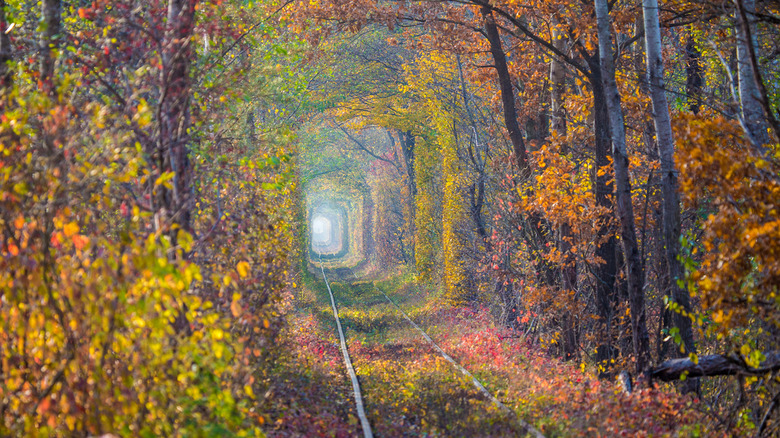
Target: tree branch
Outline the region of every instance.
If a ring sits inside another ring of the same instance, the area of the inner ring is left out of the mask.
[[[780,351],[773,351],[765,354],[765,360],[761,362],[758,368],[752,368],[745,363],[744,359],[736,355],[714,355],[700,356],[696,364],[688,358],[673,359],[664,362],[649,372],[651,379],[657,379],[663,381],[672,381],[679,380],[684,373],[687,378],[711,376],[736,375],[761,376],[771,372],[780,371]]]

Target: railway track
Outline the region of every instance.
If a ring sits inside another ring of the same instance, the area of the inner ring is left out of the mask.
[[[496,397],[473,375],[448,354],[417,324],[411,318],[398,304],[372,282],[373,289],[384,297],[386,301],[399,311],[403,318],[420,334],[427,344],[458,371],[465,376],[482,396],[493,404],[506,414],[511,416],[525,433],[536,438],[544,438],[543,434],[531,424],[517,416],[516,412],[508,407]],[[341,344],[341,348],[348,373],[352,382],[354,396],[356,408],[363,432],[364,437],[374,437],[371,425],[365,413],[365,406],[363,400],[361,388],[349,354],[347,343],[341,323],[335,297],[332,290],[322,261],[320,261],[322,275],[328,291]],[[341,268],[340,271],[347,270],[355,280],[359,279],[350,268]]]
[[[335,299],[325,272],[324,266],[320,257],[321,271],[329,294],[340,341],[340,346],[347,371],[350,377],[353,389],[353,394],[356,406],[356,410],[361,424],[364,438],[373,438],[373,431],[366,415],[360,385],[350,357],[335,301]]]

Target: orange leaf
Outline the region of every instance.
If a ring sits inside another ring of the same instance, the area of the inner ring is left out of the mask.
[[[37,412],[42,415],[43,414],[47,411],[49,410],[51,402],[50,398],[46,397],[48,398],[46,398],[40,402],[37,408]]]
[[[243,312],[243,310],[238,300],[232,302],[230,308],[231,312],[234,317],[240,317]]]
[[[71,237],[75,235],[79,230],[79,225],[74,222],[70,222],[63,227],[63,231],[66,237]]]
[[[72,241],[73,239],[74,246],[79,250],[81,250],[88,244],[89,240],[88,238],[82,235],[74,235]]]

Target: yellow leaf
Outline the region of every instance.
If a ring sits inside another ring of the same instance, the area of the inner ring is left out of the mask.
[[[163,185],[168,188],[171,189],[173,188],[171,181],[174,177],[175,176],[174,172],[163,172],[156,180],[154,184],[156,186]]]
[[[66,237],[71,237],[76,234],[79,230],[79,225],[74,222],[70,222],[63,227],[63,231]]]
[[[246,261],[242,261],[237,264],[236,268],[241,278],[246,278],[248,275],[250,271],[250,266]]]
[[[66,425],[70,431],[74,431],[75,429],[76,423],[76,419],[75,417],[70,415],[66,415],[65,418]]]

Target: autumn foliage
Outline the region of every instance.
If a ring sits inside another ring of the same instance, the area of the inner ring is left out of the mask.
[[[362,58],[376,82],[373,89],[329,94],[329,111],[358,131],[369,125],[415,135],[413,167],[401,160],[409,155],[399,142],[378,147],[395,160],[396,171],[376,176],[379,181],[401,178],[414,182],[413,203],[393,225],[397,235],[413,236],[414,265],[422,284],[438,284],[437,292],[452,305],[488,304],[498,321],[536,340],[550,355],[593,363],[603,378],[632,367],[639,374],[675,356],[695,362],[700,355],[724,353],[752,372],[777,370],[762,353],[778,349],[777,159],[774,79],[778,69],[763,62],[776,46],[776,30],[770,24],[777,8],[749,3],[664,3],[653,20],[653,2],[609,4],[606,30],[615,70],[607,70],[599,45],[594,3],[532,2],[393,3],[331,0],[293,4],[301,31],[325,53],[341,53],[338,36],[348,31],[369,44]],[[765,404],[777,394],[777,379],[748,382],[752,406],[715,407],[726,429],[749,419],[760,435],[775,425],[776,409]],[[684,382],[680,389],[716,398],[718,391],[704,381]],[[625,151],[616,148],[615,110],[625,122]],[[671,120],[660,120],[657,112],[659,82]],[[657,42],[662,64],[646,58]],[[660,38],[652,41],[647,23],[660,27]],[[613,92],[620,100],[606,105]],[[366,156],[371,165],[385,165]]]
[[[320,257],[309,238],[313,211],[329,207],[339,219],[340,253],[325,254],[324,269],[334,269],[359,373],[368,388],[370,410],[383,422],[379,434],[508,435],[518,430],[462,379],[403,330],[404,322],[368,279],[387,289],[450,353],[508,400],[514,413],[553,435],[776,435],[780,429],[780,294],[780,100],[776,3],[749,0],[589,2],[547,1],[378,2],[373,0],[186,0],[0,1],[0,436],[234,436],[354,435],[357,429],[318,277]],[[704,356],[718,357],[730,365],[688,378]],[[674,365],[685,367],[674,384],[650,381]],[[633,392],[613,384],[626,371],[634,378]]]
[[[265,125],[253,139],[224,140],[243,135],[222,96],[248,95],[241,78],[249,71],[264,72],[264,62],[236,62],[238,51],[273,43],[273,30],[246,38],[251,16],[264,11],[220,2],[153,2],[141,8],[133,2],[100,2],[48,16],[63,29],[40,56],[57,58],[50,77],[33,56],[35,29],[18,26],[10,36],[12,83],[3,84],[0,135],[0,359],[0,434],[4,436],[68,436],[113,433],[128,436],[164,436],[261,435],[262,417],[252,409],[256,394],[263,389],[276,335],[295,242],[282,211],[296,206],[295,186],[288,170],[282,126]],[[174,37],[178,31],[193,41],[210,40],[207,46],[169,53],[184,39]],[[20,10],[3,2],[5,17],[15,23],[22,18]],[[266,99],[272,102],[281,92],[265,87]],[[186,143],[184,155],[176,155],[181,139]],[[167,22],[165,11],[179,13]]]

